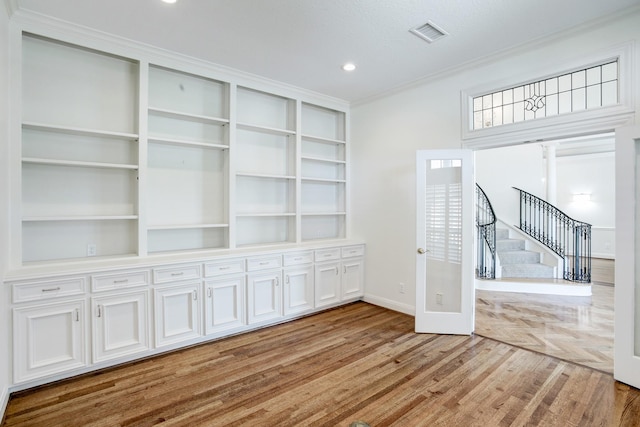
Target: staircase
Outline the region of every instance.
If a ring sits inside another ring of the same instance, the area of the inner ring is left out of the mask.
[[[505,278],[554,279],[555,275],[554,267],[540,263],[542,256],[540,252],[531,251],[526,249],[526,243],[524,239],[515,239],[509,237],[509,230],[505,229],[496,229],[496,249],[501,268],[500,277]]]

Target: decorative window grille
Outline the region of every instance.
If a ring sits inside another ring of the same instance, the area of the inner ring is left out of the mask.
[[[596,108],[619,104],[619,68],[617,60],[591,67],[499,91],[479,96],[473,98],[473,130],[487,128]]]

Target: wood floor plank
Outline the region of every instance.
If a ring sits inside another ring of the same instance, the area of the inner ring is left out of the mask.
[[[3,426],[267,426],[347,426],[357,419],[375,426],[506,426],[529,425],[560,426],[640,426],[640,391],[615,382],[610,374],[481,336],[450,336],[413,333],[413,317],[360,302],[288,323],[174,352],[12,395],[8,405]]]

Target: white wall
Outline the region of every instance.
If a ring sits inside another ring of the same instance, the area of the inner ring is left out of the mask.
[[[415,154],[417,149],[458,148],[462,146],[461,137],[460,90],[491,84],[499,86],[505,81],[513,82],[521,75],[531,76],[532,70],[539,70],[539,76],[561,71],[564,63],[588,56],[640,37],[640,11],[620,17],[616,22],[600,23],[596,26],[566,35],[562,39],[535,46],[483,64],[476,64],[466,70],[449,74],[433,81],[415,85],[402,91],[352,107],[351,117],[353,212],[354,234],[367,241],[366,300],[397,310],[412,313],[415,307]],[[635,67],[637,71],[640,53],[636,44],[634,49]],[[399,282],[406,283],[406,294],[399,293]],[[636,103],[639,98],[637,88],[634,96]]]
[[[8,135],[7,116],[9,115],[8,104],[8,15],[5,7],[0,6],[0,118],[0,284],[3,280],[8,262],[8,237],[9,181],[8,166]],[[10,321],[9,310],[4,308],[8,306],[7,293],[3,288],[0,292],[0,311],[3,316],[0,320],[0,419],[2,417],[8,397],[8,387],[10,383],[9,373],[10,347],[10,337],[9,333]]]
[[[565,157],[557,158],[557,199],[558,207],[571,217],[592,224],[592,252],[594,256],[606,258],[614,258],[615,254],[615,152]],[[587,202],[575,202],[572,194],[587,193],[591,195],[591,200]]]
[[[545,164],[543,156],[543,147],[539,144],[532,144],[522,144],[506,147],[476,151],[476,183],[482,187],[490,201],[498,218],[509,225],[515,226],[519,225],[519,201],[520,193],[511,187],[516,187],[545,199]]]

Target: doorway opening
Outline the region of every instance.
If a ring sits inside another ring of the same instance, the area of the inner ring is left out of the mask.
[[[476,290],[475,320],[476,334],[587,366],[608,373],[613,373],[613,354],[615,235],[615,133],[606,133],[582,137],[515,145],[476,151],[476,181],[487,194],[499,219],[510,225],[518,224],[518,192],[510,187],[521,188],[548,201],[573,218],[592,224],[592,296],[565,296],[531,292],[510,292]],[[523,283],[523,288],[530,289],[535,286],[535,279],[520,279]]]

